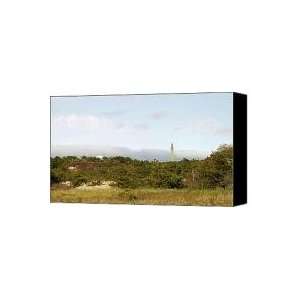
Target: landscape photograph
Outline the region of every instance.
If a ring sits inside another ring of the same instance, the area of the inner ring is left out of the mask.
[[[50,163],[50,203],[122,204],[179,205],[214,206],[233,206],[233,93],[191,93],[187,94],[104,95],[100,96],[51,96],[50,101],[51,116]]]

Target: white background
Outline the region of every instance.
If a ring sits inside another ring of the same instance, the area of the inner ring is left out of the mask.
[[[299,1],[141,1],[52,1],[5,1],[0,4],[1,55],[0,60],[1,104],[0,115],[1,141],[0,154],[1,198],[0,221],[1,241],[0,253],[0,299],[131,299],[299,299],[299,254],[300,203],[299,190],[299,52]],[[49,205],[49,95],[125,93],[178,92],[194,92],[198,91],[234,91],[247,93],[249,102],[249,173],[249,205],[232,208],[176,207],[98,205]]]

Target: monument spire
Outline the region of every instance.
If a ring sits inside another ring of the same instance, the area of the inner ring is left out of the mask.
[[[175,160],[174,147],[173,143],[171,143],[171,149],[170,147],[171,153],[170,157],[172,162],[173,161]]]

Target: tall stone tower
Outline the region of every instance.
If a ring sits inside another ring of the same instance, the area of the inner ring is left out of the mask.
[[[174,146],[172,142],[171,145],[170,152],[171,150],[170,156],[170,160],[173,161],[175,160]]]

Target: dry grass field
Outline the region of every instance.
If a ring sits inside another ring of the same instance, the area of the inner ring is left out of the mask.
[[[145,189],[147,188],[139,189],[125,189],[115,188],[104,190],[94,189],[96,190],[82,190],[71,188],[73,189],[51,189],[51,202],[76,203],[105,204],[138,204],[161,205],[185,205],[208,206],[232,206],[233,202],[232,201],[233,196],[232,194],[232,190],[219,188],[217,189],[207,189],[201,190],[197,189],[159,189],[153,188]]]

